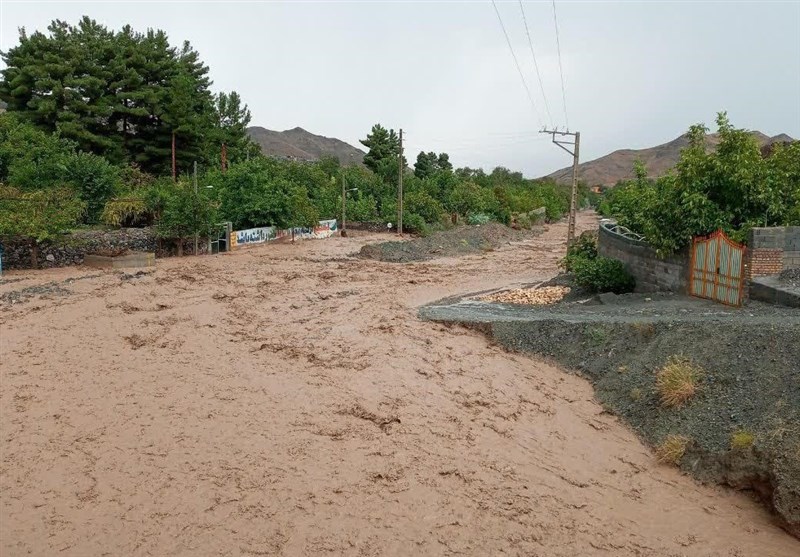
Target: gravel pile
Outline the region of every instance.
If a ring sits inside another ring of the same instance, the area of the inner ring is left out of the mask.
[[[783,271],[779,276],[779,280],[781,284],[794,287],[800,287],[800,267],[795,269],[788,269]]]
[[[484,225],[461,226],[445,231],[433,233],[429,236],[406,241],[393,241],[367,245],[362,248],[359,254],[361,258],[400,263],[428,260],[433,258],[459,256],[484,251],[490,251],[512,241],[518,241],[535,234],[541,233],[541,229],[530,231],[518,231],[496,222]]]

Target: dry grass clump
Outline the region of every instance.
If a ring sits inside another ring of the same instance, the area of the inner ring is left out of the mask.
[[[735,450],[745,450],[750,448],[754,445],[755,438],[754,434],[745,430],[739,430],[734,433],[731,438],[731,448]]]
[[[656,449],[656,456],[659,461],[666,464],[678,465],[684,455],[690,439],[682,435],[670,434],[664,440]]]
[[[660,396],[662,405],[669,407],[681,407],[699,391],[699,382],[703,374],[703,369],[686,358],[672,355],[662,369],[657,372],[656,381],[657,390]]]

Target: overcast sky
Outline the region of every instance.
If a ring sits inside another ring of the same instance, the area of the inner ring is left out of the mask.
[[[491,168],[500,164],[536,177],[572,163],[570,157],[537,132],[544,123],[582,131],[581,160],[589,160],[618,149],[648,147],[671,140],[699,121],[712,126],[717,110],[727,110],[733,124],[773,135],[784,132],[800,138],[800,2],[665,2],[556,2],[566,97],[565,118],[551,2],[524,2],[525,13],[552,117],[548,116],[534,67],[518,1],[496,3],[536,105],[531,106],[491,2],[136,2],[0,1],[0,6],[0,48],[4,51],[18,43],[18,27],[41,31],[56,17],[74,23],[85,13],[115,30],[129,22],[137,31],[151,27],[165,29],[174,45],[189,39],[209,67],[215,90],[238,90],[250,107],[254,124],[278,130],[300,126],[316,134],[337,137],[357,146],[374,122],[405,131],[410,161],[421,150],[447,151],[455,165]]]

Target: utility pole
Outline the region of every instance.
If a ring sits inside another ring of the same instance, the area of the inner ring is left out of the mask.
[[[345,218],[346,210],[346,180],[344,172],[342,172],[342,219],[340,237],[347,237],[346,228],[346,216]]]
[[[570,209],[568,221],[568,225],[567,246],[571,246],[575,238],[576,213],[577,207],[577,178],[579,159],[580,132],[574,132],[543,129],[540,133],[552,134],[552,142],[573,156],[571,197],[570,202]],[[556,135],[573,137],[575,141],[566,141],[562,139],[556,139]],[[573,146],[572,151],[564,145],[569,145]]]
[[[195,229],[197,225],[197,205],[199,201],[198,198],[197,166],[197,162],[194,161],[193,168],[193,176],[195,199],[194,201],[195,205]],[[198,248],[199,236],[196,230],[194,240],[194,255],[198,255]]]
[[[401,237],[403,233],[403,159],[403,131],[401,128],[399,131],[399,178],[398,197],[399,195],[398,204],[399,213],[398,224],[398,233]]]

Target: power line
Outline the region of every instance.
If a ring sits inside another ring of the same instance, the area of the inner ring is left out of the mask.
[[[491,0],[502,30],[506,39],[513,59],[532,107],[538,121],[543,126],[534,102],[529,88],[525,79],[517,58],[515,54],[510,40],[498,9],[495,0]]]
[[[523,5],[522,0],[519,0],[519,4],[521,11],[528,41],[533,60],[534,65],[544,102],[548,118],[552,126],[553,120],[546,97],[540,72],[532,43],[532,41],[527,22]]]
[[[569,129],[569,123],[567,113],[566,104],[565,87],[562,63],[560,44],[559,34],[556,10],[555,0],[552,0],[554,22],[556,34],[558,61],[561,79],[562,97],[566,127]]]

